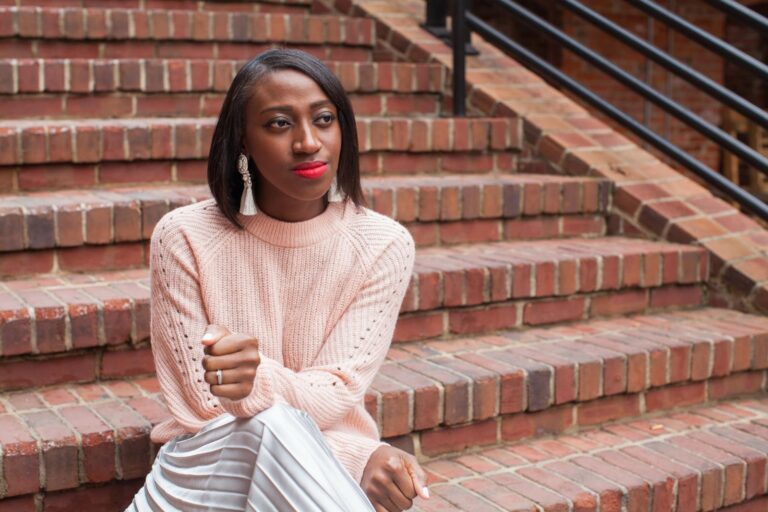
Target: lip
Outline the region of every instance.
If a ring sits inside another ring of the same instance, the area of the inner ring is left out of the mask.
[[[322,165],[327,165],[327,162],[321,161],[314,161],[310,162],[306,162],[296,165],[293,169],[294,171],[311,169],[317,167],[324,166]]]
[[[315,162],[309,162],[300,164],[294,167],[292,170],[295,174],[303,178],[314,179],[322,177],[328,169],[327,162],[317,161]]]

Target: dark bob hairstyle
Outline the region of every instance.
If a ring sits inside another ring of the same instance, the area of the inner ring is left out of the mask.
[[[237,158],[241,152],[245,133],[245,112],[253,91],[261,79],[272,72],[288,69],[303,73],[316,82],[337,109],[342,138],[337,174],[337,181],[342,197],[348,198],[358,207],[364,202],[360,179],[357,132],[353,110],[346,92],[337,77],[318,59],[303,51],[288,49],[273,49],[262,53],[245,64],[237,73],[226,95],[212,139],[208,160],[207,177],[211,192],[221,211],[236,227],[243,228],[238,218],[243,182],[237,168]],[[249,169],[251,173],[258,172],[253,161],[249,157]]]

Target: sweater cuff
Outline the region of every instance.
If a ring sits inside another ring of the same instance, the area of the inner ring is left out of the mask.
[[[349,473],[355,482],[360,483],[365,468],[373,452],[381,446],[387,446],[388,444],[382,441],[345,432],[326,430],[323,434],[336,458]]]
[[[233,400],[219,396],[219,401],[223,410],[237,417],[252,417],[272,406],[275,401],[275,395],[270,376],[279,370],[279,363],[262,355],[260,364],[256,371],[256,375],[253,388],[250,394],[242,399]]]

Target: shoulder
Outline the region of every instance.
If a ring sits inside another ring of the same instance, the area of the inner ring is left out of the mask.
[[[177,208],[165,214],[156,225],[152,235],[151,241],[153,249],[158,245],[168,249],[184,245],[194,249],[201,247],[213,248],[217,242],[227,238],[229,233],[234,233],[238,231],[221,212],[213,199],[208,199]]]
[[[352,215],[348,225],[347,234],[351,242],[363,257],[371,262],[379,259],[383,256],[393,257],[404,262],[412,262],[415,256],[415,246],[412,236],[404,226],[391,218],[364,207],[355,208],[353,207],[348,209],[348,214]]]

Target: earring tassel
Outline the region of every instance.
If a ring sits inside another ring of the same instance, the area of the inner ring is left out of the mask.
[[[240,209],[240,213],[247,216],[252,216],[258,213],[252,190],[252,182],[250,173],[248,167],[248,162],[247,158],[244,154],[240,154],[237,162],[238,171],[241,175],[243,182],[243,191],[241,196]]]
[[[328,192],[328,202],[342,202],[343,198],[341,191],[338,185],[337,177],[334,178]]]
[[[251,183],[246,183],[241,197],[240,209],[240,213],[247,216],[251,216],[256,215],[257,209],[250,184]]]

